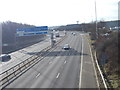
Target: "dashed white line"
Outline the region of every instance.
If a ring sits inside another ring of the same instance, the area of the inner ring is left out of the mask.
[[[48,63],[51,64],[53,62],[51,61]]]
[[[59,72],[56,77],[57,79],[60,75],[60,74]]]
[[[40,74],[39,72],[36,76],[37,79],[40,75]]]
[[[64,64],[66,64],[66,61],[64,61]]]

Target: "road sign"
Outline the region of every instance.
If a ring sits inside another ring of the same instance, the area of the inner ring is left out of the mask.
[[[8,44],[3,44],[3,46],[8,46]]]
[[[42,26],[40,27],[35,27],[23,28],[19,28],[16,30],[17,36],[23,36],[36,35],[44,34],[48,34],[48,26]]]

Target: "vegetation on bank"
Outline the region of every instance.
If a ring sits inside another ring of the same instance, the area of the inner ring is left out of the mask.
[[[109,83],[111,87],[115,88],[120,87],[120,76],[119,78],[120,74],[120,61],[118,57],[118,53],[119,49],[118,46],[119,46],[118,42],[120,41],[118,36],[120,35],[120,32],[112,32],[108,35],[110,36],[99,37],[97,41],[96,39],[96,49],[97,53],[98,61],[102,68],[104,73],[105,73],[105,77],[107,78]]]
[[[94,47],[97,53],[97,56],[99,64],[100,65],[103,72],[103,74],[109,84],[110,87],[113,88],[118,88],[116,89],[120,88],[120,64],[119,55],[120,47],[119,49],[120,44],[119,46],[120,38],[120,31],[112,31],[108,29],[99,29],[98,32],[98,38],[96,38],[95,30],[92,30],[91,34],[90,32],[91,40],[96,39],[94,40],[95,42],[91,44],[94,46]]]

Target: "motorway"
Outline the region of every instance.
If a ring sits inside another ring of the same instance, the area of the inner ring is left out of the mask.
[[[2,70],[0,72],[1,73],[16,65],[19,64],[19,63],[24,61],[32,56],[36,56],[34,55],[39,52],[45,48],[51,45],[50,40],[50,36],[48,36],[47,39],[44,40],[40,42],[25,48],[19,50],[11,53],[9,55],[11,56],[11,60],[10,60],[6,62],[0,62],[0,68],[2,68]],[[64,37],[62,36],[58,38],[56,38],[56,42],[57,41],[61,39],[61,37]],[[60,33],[60,34],[64,35],[61,33]]]
[[[66,38],[64,41],[57,45],[58,46],[51,51],[50,52],[48,51],[44,58],[34,66],[22,75],[7,86],[6,88],[98,88],[98,86],[93,61],[91,54],[90,49],[86,36],[86,34],[77,33],[75,36],[70,33],[68,33]],[[71,48],[69,49],[71,50],[63,50],[62,48],[64,44],[69,44]]]

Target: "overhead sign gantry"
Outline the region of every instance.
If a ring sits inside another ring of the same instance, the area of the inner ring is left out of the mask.
[[[17,37],[24,36],[38,35],[44,34],[48,34],[49,28],[48,30],[48,26],[41,26],[39,27],[29,27],[17,28],[16,31],[16,35]],[[55,42],[53,39],[53,33],[51,33],[51,47],[53,47]]]
[[[48,34],[48,26],[41,26],[39,27],[29,27],[17,28],[16,33],[17,35],[15,36],[23,36],[36,35],[44,34]]]

